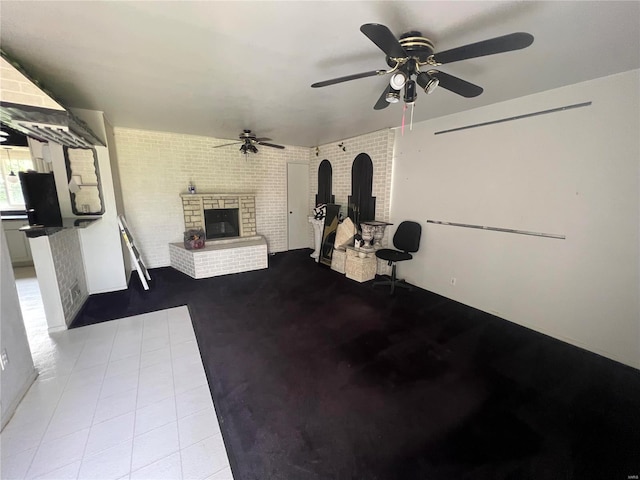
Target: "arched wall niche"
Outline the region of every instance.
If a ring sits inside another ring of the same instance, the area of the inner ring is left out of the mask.
[[[323,204],[335,203],[335,197],[332,193],[332,167],[330,162],[326,158],[319,164],[318,171],[318,179],[317,192],[315,200],[316,205]]]
[[[358,228],[361,222],[375,219],[375,206],[376,198],[372,196],[373,170],[373,164],[368,154],[364,153],[360,153],[355,158],[352,165],[351,178],[351,194],[348,198],[348,215]]]

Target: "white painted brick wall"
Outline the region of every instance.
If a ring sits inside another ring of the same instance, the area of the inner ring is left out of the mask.
[[[77,229],[64,229],[48,237],[52,254],[56,275],[60,293],[65,320],[68,325],[74,318],[88,297],[88,294],[79,238]],[[71,288],[77,283],[80,290],[80,295],[74,300],[71,294]]]
[[[310,163],[309,215],[314,205],[317,188],[317,171],[320,161],[327,159],[331,162],[333,173],[333,191],[337,203],[343,205],[346,214],[347,199],[351,189],[351,166],[354,158],[363,151],[371,157],[374,168],[373,194],[376,198],[376,219],[389,221],[392,161],[394,133],[390,129],[343,140],[346,152],[337,147],[339,141],[320,146],[320,154],[316,157],[314,148],[289,146],[284,150],[262,147],[257,155],[243,156],[235,146],[212,149],[213,145],[228,144],[228,140],[182,134],[115,128],[116,148],[120,170],[126,216],[144,260],[150,268],[170,265],[168,243],[181,241],[185,230],[182,203],[179,194],[186,193],[189,181],[193,181],[198,193],[253,193],[256,197],[256,213],[257,233],[267,239],[269,252],[287,251],[287,163],[304,161]],[[313,246],[313,232],[309,224],[309,246]],[[382,244],[387,244],[387,233]]]
[[[317,191],[318,169],[320,162],[326,158],[332,165],[332,192],[335,197],[335,202],[341,205],[341,210],[346,217],[347,211],[348,197],[351,193],[351,170],[353,162],[358,154],[365,153],[371,158],[373,165],[373,177],[372,194],[376,199],[376,220],[389,221],[390,213],[391,188],[394,141],[394,131],[387,129],[356,137],[337,141],[319,146],[319,153],[316,157],[316,148],[311,149],[310,160],[310,204],[314,204]],[[386,262],[378,261],[378,274],[391,274]],[[390,245],[389,229],[386,229],[384,237],[381,242],[383,246]],[[345,146],[346,152],[337,146],[341,142]]]
[[[239,151],[239,145],[214,149],[213,147],[230,141],[208,137],[120,128],[114,128],[116,147],[127,220],[146,264],[151,268],[170,265],[169,243],[182,241],[185,228],[180,193],[187,193],[188,182],[193,181],[198,192],[233,193],[241,192],[254,194],[256,198],[256,215],[257,233],[266,237],[269,252],[287,251],[287,162],[309,162],[310,148],[287,146],[285,150],[281,150],[258,146],[260,153],[244,156]],[[311,225],[309,236],[311,246]]]
[[[4,58],[0,56],[0,100],[4,102],[48,108],[58,110],[63,110],[65,109],[61,106],[45,93],[12,65]]]
[[[373,165],[373,177],[372,194],[376,199],[376,220],[388,221],[390,212],[391,176],[393,155],[394,135],[393,130],[387,129],[356,137],[330,143],[319,147],[319,153],[316,157],[316,149],[311,149],[310,160],[310,203],[314,204],[317,191],[318,167],[322,160],[327,159],[331,163],[333,179],[332,192],[335,196],[335,202],[341,205],[341,209],[346,217],[348,197],[351,193],[351,173],[352,163],[358,154],[365,153],[371,158]],[[338,143],[343,143],[347,151],[344,151],[338,147]]]

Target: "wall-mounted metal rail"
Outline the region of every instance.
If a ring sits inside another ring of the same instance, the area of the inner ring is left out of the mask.
[[[583,103],[574,104],[556,108],[515,116],[466,126],[445,130],[434,132],[434,135],[438,135],[448,133],[495,124],[541,115],[553,113],[583,107],[589,106],[593,103],[591,101]]]
[[[548,233],[527,231],[521,230],[477,225],[460,223],[439,221],[433,220],[428,220],[425,222],[434,224],[452,226],[468,228],[485,230],[502,232],[541,237],[559,239],[566,239],[565,235],[552,234]]]

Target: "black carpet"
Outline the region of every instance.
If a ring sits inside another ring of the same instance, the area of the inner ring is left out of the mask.
[[[308,249],[270,256],[269,269],[196,281],[170,268],[152,269],[151,289],[145,293],[135,277],[127,291],[91,296],[74,322],[74,327],[181,305],[188,305],[236,480],[297,479],[393,480],[520,479],[628,479],[640,474],[640,372],[419,288],[411,292],[400,291],[391,299],[386,288],[359,284],[310,260]]]

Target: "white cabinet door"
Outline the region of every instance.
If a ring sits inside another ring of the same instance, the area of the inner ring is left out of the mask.
[[[2,221],[5,232],[9,251],[12,265],[17,266],[23,266],[32,264],[32,258],[30,249],[28,239],[24,233],[17,230],[21,227],[28,224],[28,223],[20,221]]]

